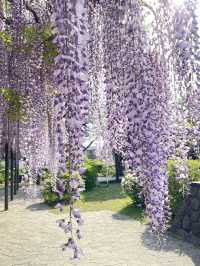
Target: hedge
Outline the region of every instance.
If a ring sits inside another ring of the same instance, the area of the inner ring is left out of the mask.
[[[86,169],[85,175],[84,173],[83,178],[85,182],[85,190],[88,191],[92,190],[96,185],[97,181],[98,172],[100,172],[102,168],[102,163],[101,161],[89,159],[90,160],[86,160],[84,164],[84,168]]]
[[[170,205],[172,212],[173,217],[177,209],[180,205],[183,200],[182,186],[182,182],[177,181],[176,176],[175,165],[175,161],[171,160],[168,163],[168,167],[169,185]],[[191,181],[200,181],[200,161],[198,160],[190,160],[188,161],[189,173],[189,177]]]
[[[175,165],[175,161],[171,160],[169,160],[168,165],[169,187],[170,205],[172,213],[172,219],[177,209],[180,205],[184,197],[182,191],[183,182],[177,180],[176,177]],[[141,189],[137,184],[134,178],[133,179],[128,175],[127,175],[122,182],[122,187],[125,193],[132,198],[134,203],[136,204],[140,203],[140,205],[143,205],[139,196]],[[189,176],[191,181],[200,181],[200,161],[198,160],[189,160],[188,164],[189,168]]]

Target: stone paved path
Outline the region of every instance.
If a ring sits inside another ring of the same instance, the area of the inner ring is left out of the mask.
[[[64,233],[54,224],[58,216],[51,213],[46,206],[38,202],[25,202],[19,197],[11,204],[8,212],[0,212],[0,266],[73,266],[77,265],[86,266],[193,266],[191,265],[200,266],[200,249],[196,248],[188,243],[169,237],[165,246],[161,249],[158,248],[154,240],[150,234],[147,226],[140,224],[140,222],[129,219],[124,216],[118,216],[109,211],[85,213],[85,226],[84,224],[85,238],[80,242],[85,254],[81,261],[76,262],[69,260],[69,252],[62,252],[60,246],[64,241]]]

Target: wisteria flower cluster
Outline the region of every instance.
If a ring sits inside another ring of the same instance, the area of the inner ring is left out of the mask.
[[[67,232],[71,230],[71,235],[64,247],[73,248],[74,258],[78,258],[80,254],[80,250],[77,245],[73,236],[73,230],[72,219],[74,218],[78,225],[82,225],[83,221],[80,210],[74,207],[74,203],[80,198],[80,192],[83,191],[83,185],[81,181],[80,175],[84,171],[81,167],[82,163],[82,141],[84,134],[85,125],[87,121],[88,107],[87,77],[86,73],[87,69],[87,11],[84,5],[84,1],[79,1],[79,6],[76,1],[68,1],[68,4],[64,1],[56,1],[55,6],[55,12],[52,18],[56,35],[55,42],[58,47],[59,53],[56,59],[56,68],[54,73],[56,85],[59,92],[59,103],[63,105],[58,113],[57,120],[57,140],[59,153],[61,154],[61,158],[60,163],[64,166],[59,170],[64,171],[68,170],[70,178],[69,179],[68,188],[70,196],[70,215],[69,222],[65,223],[61,223],[61,227],[67,227]],[[58,189],[62,195],[66,185],[59,182]],[[76,231],[77,238],[81,239],[81,231],[79,227]],[[64,133],[65,135],[66,157],[64,153]]]
[[[69,248],[73,250],[73,258],[78,260],[83,253],[81,249],[77,246],[76,239],[80,240],[81,238],[82,240],[82,234],[81,227],[84,223],[84,221],[80,212],[80,209],[74,207],[74,203],[78,200],[80,199],[80,193],[85,190],[84,189],[84,183],[81,177],[81,175],[86,171],[82,168],[81,167],[78,173],[78,171],[74,171],[71,175],[70,179],[65,183],[59,183],[57,187],[59,193],[62,200],[62,198],[63,194],[66,189],[67,186],[68,190],[67,192],[68,192],[70,196],[70,201],[69,220],[68,218],[56,220],[58,225],[64,232],[68,237],[67,243],[63,244],[62,249],[65,250],[67,249],[65,248]],[[60,203],[59,202],[56,206],[56,208],[61,212],[65,211],[64,210],[64,205]],[[74,237],[73,231],[75,226],[76,226],[75,235]]]
[[[98,0],[74,0],[36,1],[8,0],[6,5],[0,3],[0,88],[11,90],[20,100],[20,113],[15,120],[6,114],[9,107],[13,111],[10,102],[0,95],[0,131],[1,155],[3,159],[5,142],[9,147],[9,155],[11,149],[19,156],[26,158],[29,168],[29,177],[24,176],[22,188],[26,191],[29,183],[35,184],[42,168],[48,168],[52,175],[52,188],[62,197],[67,190],[70,195],[69,210],[69,219],[65,218],[58,221],[59,225],[69,237],[62,249],[71,248],[73,251],[73,258],[79,258],[81,251],[75,240],[82,238],[81,226],[83,221],[81,213],[74,205],[84,188],[81,176],[84,172],[83,166],[83,142],[90,125],[92,127],[94,138],[100,141],[98,155],[107,160],[112,159],[112,153],[121,155],[129,171],[136,175],[144,197],[147,214],[150,218],[153,232],[159,237],[166,231],[170,217],[168,187],[167,163],[169,159],[175,159],[177,179],[188,186],[188,144],[199,144],[200,136],[200,78],[199,73],[200,49],[198,21],[196,14],[198,0],[186,0],[178,9],[172,0],[157,0],[153,5],[147,1],[131,0]],[[61,177],[67,172],[70,180],[65,182]],[[60,202],[56,207],[61,211],[65,211],[64,206]]]

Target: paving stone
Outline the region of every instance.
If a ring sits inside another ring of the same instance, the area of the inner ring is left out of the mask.
[[[127,217],[121,217],[109,211],[105,211],[84,213],[85,224],[84,227],[84,239],[80,241],[80,245],[84,251],[85,256],[82,257],[81,261],[74,261],[70,260],[71,252],[61,252],[60,246],[65,242],[65,236],[62,231],[56,225],[56,220],[60,217],[51,212],[47,206],[41,205],[40,201],[25,201],[19,196],[10,204],[8,212],[0,212],[0,266],[97,266],[185,266],[200,265],[200,249],[195,247],[191,244],[174,238],[168,235],[164,246],[159,247],[149,230],[148,226]]]

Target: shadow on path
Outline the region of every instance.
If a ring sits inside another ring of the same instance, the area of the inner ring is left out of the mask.
[[[113,214],[113,219],[122,220],[126,220],[131,218],[132,219],[142,222],[145,220],[145,217],[143,209],[135,207],[133,203],[132,205],[129,205],[125,207],[119,211],[115,214]]]
[[[5,187],[1,185],[0,190],[0,212],[4,212],[5,197]],[[8,204],[10,203],[10,187],[8,190],[9,199],[9,203]]]
[[[3,202],[4,200],[4,196],[5,190],[3,186],[1,186],[0,189],[0,202]]]
[[[179,255],[179,256],[184,255],[186,255],[191,258],[195,266],[200,266],[200,252],[200,248],[193,245],[181,239],[179,239],[173,235],[171,233],[166,236],[166,239],[163,244],[159,245],[158,241],[155,238],[152,234],[149,227],[147,227],[147,228],[143,234],[142,237],[143,244],[150,250],[166,252],[166,253],[172,251]]]
[[[40,211],[49,210],[52,208],[46,204],[42,202],[38,202],[40,203],[35,203],[31,205],[30,205],[27,207],[25,208],[31,211]]]
[[[16,204],[23,205],[24,203],[28,203],[29,205],[25,208],[33,211],[40,211],[49,209],[50,207],[42,202],[42,198],[39,192],[34,199],[27,197],[27,195],[23,193],[21,189],[18,190],[16,195],[14,195],[13,200],[12,202],[10,199],[10,188],[9,186],[8,195],[8,201],[9,199],[8,206],[8,211],[10,210],[10,206],[14,204]],[[0,212],[4,212],[5,191],[4,187],[0,187]],[[33,202],[32,200],[35,200],[36,198],[37,202]],[[38,188],[38,191],[40,191],[40,188]],[[23,204],[22,203],[23,201]]]

